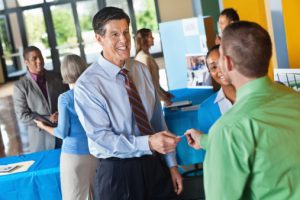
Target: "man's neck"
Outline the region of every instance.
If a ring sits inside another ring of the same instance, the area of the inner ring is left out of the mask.
[[[120,68],[122,68],[124,66],[125,62],[125,60],[113,59],[114,58],[110,59],[109,60],[108,56],[106,56],[104,52],[102,52],[102,56],[108,61],[112,63]]]
[[[233,105],[236,99],[236,91],[233,85],[229,84],[231,85],[222,86],[222,89],[226,98],[227,98]]]
[[[231,73],[231,77],[230,77],[232,81],[231,81],[233,86],[234,86],[236,90],[237,90],[244,85],[253,80],[257,78],[250,78],[243,75],[236,70],[235,71]]]

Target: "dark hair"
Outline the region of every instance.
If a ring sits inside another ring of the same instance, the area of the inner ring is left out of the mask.
[[[272,45],[270,37],[267,31],[258,24],[253,22],[243,21],[233,23],[226,27],[223,33],[222,41],[221,41],[223,53],[231,57],[236,68],[239,72],[245,76],[253,78],[258,77],[264,76],[268,73],[268,69],[269,63],[272,53]]]
[[[220,14],[220,15],[224,15],[231,21],[236,22],[240,20],[239,16],[236,10],[232,8],[227,8],[223,10]]]
[[[87,65],[85,61],[79,56],[74,54],[70,54],[70,55],[65,56],[62,62],[61,67],[61,73],[63,80],[63,82],[68,84],[71,83],[75,83],[76,81],[79,77],[84,71],[87,67]]]
[[[143,28],[139,30],[136,33],[134,39],[135,37],[135,42],[136,54],[138,54],[138,52],[142,50],[146,52],[148,51],[148,47],[147,40],[148,35],[151,33],[151,30],[146,28]]]
[[[24,47],[23,56],[24,60],[27,60],[28,58],[28,54],[33,51],[36,51],[41,53],[41,50],[35,46],[29,46],[25,48]]]
[[[220,44],[216,45],[209,49],[209,50],[206,55],[206,61],[207,59],[212,52],[215,51],[219,51],[219,49],[220,45],[218,45]]]
[[[206,55],[206,60],[205,58],[206,62],[206,65],[209,71],[210,71],[209,68],[207,61],[207,60],[211,53],[215,51],[219,51],[220,45],[218,45],[220,44],[216,45],[209,49],[209,50]],[[213,91],[218,91],[221,87],[221,85],[217,82],[216,82],[214,78],[211,78],[212,81]]]
[[[113,20],[117,20],[126,19],[126,20],[129,26],[130,22],[130,19],[128,15],[121,9],[116,7],[106,7],[97,12],[93,18],[93,28],[95,33],[100,35],[103,36],[104,36],[106,31],[104,27],[108,21]]]

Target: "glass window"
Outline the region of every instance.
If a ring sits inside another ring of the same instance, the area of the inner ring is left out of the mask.
[[[6,66],[8,66],[8,69],[10,69],[10,71],[14,71],[14,67],[13,58],[10,56],[12,51],[12,45],[11,40],[10,40],[6,21],[5,16],[0,16],[0,35],[1,43],[3,50],[3,57],[5,58]]]
[[[18,0],[18,4],[20,7],[32,5],[43,3],[43,0],[29,0],[31,1],[27,0]]]
[[[155,4],[154,0],[133,0],[134,14],[135,14],[137,31],[138,30],[142,28],[146,28],[151,29],[153,34],[154,40],[154,44],[150,50],[150,53],[156,53],[161,52],[161,46],[160,37],[158,29],[158,24],[156,14]]]
[[[92,25],[92,20],[94,16],[98,11],[97,1],[95,0],[90,0],[92,1],[77,2],[77,9],[81,30],[81,34],[83,41],[84,49],[87,63],[91,63],[98,59],[99,54],[101,50],[99,44],[95,41],[95,36]],[[85,12],[88,10],[90,12]]]
[[[23,46],[20,31],[19,23],[18,18],[16,13],[10,13],[8,16],[12,36],[11,41],[11,46],[12,48],[10,54],[5,57],[5,59],[7,63],[6,68],[7,66],[8,77],[12,77],[17,76],[26,72],[26,67],[23,61],[23,55],[22,57],[23,51]],[[10,66],[10,58],[12,62]]]
[[[33,45],[37,47],[41,50],[45,60],[45,68],[49,70],[53,68],[52,64],[51,53],[49,47],[48,36],[46,30],[44,17],[43,12],[41,8],[26,10],[23,12],[23,16],[25,24],[25,28],[29,47],[30,46]]]
[[[70,4],[65,4],[61,5],[53,6],[50,7],[52,15],[52,17],[54,28],[56,38],[57,48],[59,52],[60,57],[60,61],[67,54],[75,54],[80,55],[80,51],[79,50],[75,24],[72,11],[71,6]]]
[[[4,4],[3,0],[0,0],[0,10],[4,10]]]

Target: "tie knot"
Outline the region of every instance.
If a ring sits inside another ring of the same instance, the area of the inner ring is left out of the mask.
[[[119,73],[120,74],[124,76],[125,77],[129,76],[128,75],[128,70],[124,68],[120,70]]]

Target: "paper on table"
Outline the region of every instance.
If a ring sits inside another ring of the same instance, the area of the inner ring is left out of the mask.
[[[16,168],[17,167],[19,166],[16,165],[0,165],[0,173],[8,172]]]
[[[177,107],[188,106],[192,104],[192,102],[187,100],[183,101],[174,102],[170,105],[165,107],[168,108],[172,108]]]
[[[7,168],[9,168],[14,167],[14,168],[6,172],[4,172],[4,171],[0,173],[0,176],[5,175],[17,173],[27,171],[32,164],[34,164],[35,161],[33,160],[29,160],[31,161],[26,161],[22,162],[14,163],[6,165],[4,166]]]

